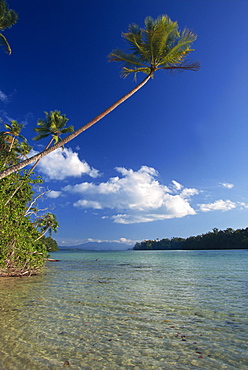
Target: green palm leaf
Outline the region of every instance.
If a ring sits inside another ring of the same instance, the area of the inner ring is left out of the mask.
[[[50,131],[49,133],[42,133],[33,138],[33,140],[38,141],[49,136],[50,135]],[[36,131],[38,132],[37,128]]]

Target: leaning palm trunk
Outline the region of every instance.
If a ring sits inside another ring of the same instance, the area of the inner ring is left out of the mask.
[[[190,45],[196,40],[197,36],[189,30],[185,29],[180,33],[177,22],[172,22],[168,16],[163,15],[154,20],[150,17],[145,18],[145,28],[141,29],[135,24],[130,25],[128,33],[123,33],[123,36],[130,46],[133,53],[128,54],[118,49],[114,50],[109,56],[109,60],[123,63],[122,75],[125,77],[132,73],[136,77],[137,73],[141,72],[147,74],[147,77],[138,85],[127,94],[116,102],[103,112],[97,116],[91,121],[48,149],[24,161],[5,170],[0,173],[0,179],[24,167],[29,164],[39,160],[46,155],[67,143],[87,129],[103,118],[145,85],[157,70],[172,70],[176,69],[187,70],[191,70],[195,71],[199,69],[199,63],[188,63],[184,61],[187,56],[192,50]]]
[[[34,162],[38,163],[38,161],[48,154],[61,147],[85,131],[103,118],[116,108],[134,94],[146,84],[152,76],[154,72],[151,72],[144,80],[128,93],[118,100],[108,108],[101,113],[92,120],[65,138],[49,148],[41,152],[36,155],[21,162],[5,170],[0,173],[0,179],[4,178],[12,173],[21,169]]]
[[[50,227],[50,225],[38,238],[34,240],[34,242],[38,241],[40,239],[46,234]]]

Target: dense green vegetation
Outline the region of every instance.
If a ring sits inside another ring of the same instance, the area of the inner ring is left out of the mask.
[[[0,181],[0,276],[19,276],[35,274],[41,270],[48,255],[48,251],[53,251],[57,249],[57,244],[51,237],[45,238],[47,231],[51,236],[51,232],[56,230],[58,226],[56,216],[49,212],[45,213],[41,213],[37,207],[37,200],[45,194],[41,191],[42,178],[36,176],[30,171],[23,170],[13,173]],[[13,164],[17,163],[28,154],[31,148],[26,139],[21,135],[22,125],[13,120],[10,124],[4,124],[5,130],[0,133],[0,169],[7,168]]]
[[[45,245],[48,252],[54,252],[59,250],[58,245],[58,244],[50,235],[49,237],[45,237],[44,240]]]
[[[190,237],[185,239],[175,237],[170,239],[154,240],[146,240],[139,243],[136,243],[133,249],[136,250],[203,250],[226,249],[248,249],[248,228],[244,229],[240,229],[234,230],[230,228],[223,231],[216,228],[211,232],[204,234]]]

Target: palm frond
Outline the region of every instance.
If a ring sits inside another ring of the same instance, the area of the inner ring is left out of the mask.
[[[142,72],[146,74],[147,75],[151,74],[151,69],[148,67],[139,68],[135,68],[133,69],[124,67],[122,70],[121,74],[125,79],[129,74],[133,73],[134,75],[134,79],[136,82],[137,73]]]
[[[3,30],[6,28],[9,28],[17,22],[18,18],[18,16],[16,12],[12,10],[9,10],[7,5],[5,1],[3,0],[1,0],[0,3],[0,29]]]
[[[112,51],[112,52],[109,56],[109,61],[116,61],[121,62],[122,68],[121,76],[125,77],[130,73],[131,73],[135,70],[142,68],[146,68],[146,64],[141,62],[140,61],[137,57],[137,56],[132,53],[130,54],[125,53],[122,49],[117,49]],[[130,70],[130,72],[126,71]]]
[[[181,35],[176,41],[175,43],[168,52],[164,54],[164,59],[160,62],[165,66],[171,66],[175,64],[175,65],[182,62],[188,54],[194,50],[190,48],[191,44],[195,41],[197,37],[193,32],[186,30],[184,30]]]
[[[184,71],[182,70],[198,71],[200,68],[200,63],[196,61],[194,62],[190,62],[185,61],[181,63],[180,64],[171,66],[164,67],[160,67],[157,69],[172,70],[179,70]]]
[[[43,133],[37,135],[37,136],[33,138],[33,140],[38,141],[49,136],[50,135],[50,131],[49,133],[45,133],[41,134]]]
[[[165,53],[164,52],[165,46],[166,45],[170,44],[171,40],[173,40],[179,36],[178,27],[177,22],[172,22],[168,16],[163,15],[154,20],[150,17],[145,18],[145,23],[146,29],[143,31],[144,35],[144,44],[148,54],[151,62],[155,64],[161,59],[161,54]]]
[[[75,126],[71,125],[65,128],[61,129],[61,134],[67,133],[71,133],[74,132],[74,127]]]
[[[147,63],[148,60],[149,62],[149,54],[147,54],[143,40],[143,31],[135,24],[131,24],[128,28],[129,32],[125,33],[122,34],[125,40],[129,44],[130,48],[128,49],[133,52],[132,53],[137,59],[141,63]]]
[[[23,127],[23,124],[19,124],[17,121],[13,120],[12,119],[11,124],[4,124],[5,127],[7,131],[6,134],[9,134],[13,136],[18,136],[23,138],[21,134],[20,136],[20,133]]]
[[[128,54],[122,50],[120,49],[114,49],[109,56],[109,61],[117,61],[125,64],[126,65],[132,65],[141,66],[145,64],[141,63],[139,59],[132,53],[133,54]]]

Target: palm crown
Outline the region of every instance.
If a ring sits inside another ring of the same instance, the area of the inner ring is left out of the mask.
[[[195,62],[191,63],[187,62],[186,57],[193,49],[190,48],[191,44],[196,40],[197,36],[192,32],[186,29],[185,29],[180,33],[177,22],[173,22],[167,15],[163,15],[155,19],[148,17],[144,20],[145,28],[141,28],[135,24],[131,24],[128,29],[128,32],[122,34],[123,36],[130,46],[131,53],[127,53],[119,49],[113,50],[109,56],[109,61],[114,61],[121,62],[123,67],[122,72],[123,77],[125,77],[132,73],[133,73],[135,77],[138,72],[142,72],[148,75],[152,75],[156,70],[163,69],[178,69],[195,70],[199,69],[199,63]]]
[[[7,5],[5,1],[4,0],[0,0],[0,30],[4,30],[5,28],[9,28],[17,22],[18,16],[16,12],[12,10],[9,10]],[[11,54],[12,51],[10,46],[7,40],[1,32],[0,34],[0,45],[2,45],[5,49],[8,54]]]
[[[36,124],[40,127],[36,127],[34,130],[38,133],[37,137],[32,138],[37,141],[44,138],[50,136],[48,135],[52,135],[52,141],[54,140],[56,144],[60,139],[60,134],[70,133],[74,131],[74,127],[72,125],[67,127],[65,127],[68,120],[65,115],[61,115],[61,111],[52,111],[49,113],[45,112],[46,118],[45,120],[40,119]]]
[[[24,140],[26,140],[20,133],[23,127],[23,125],[12,119],[11,124],[4,124],[5,127],[7,131],[0,132],[0,135],[5,137],[6,142],[10,143],[9,144],[9,152],[11,151],[15,143],[18,143],[18,138]]]

